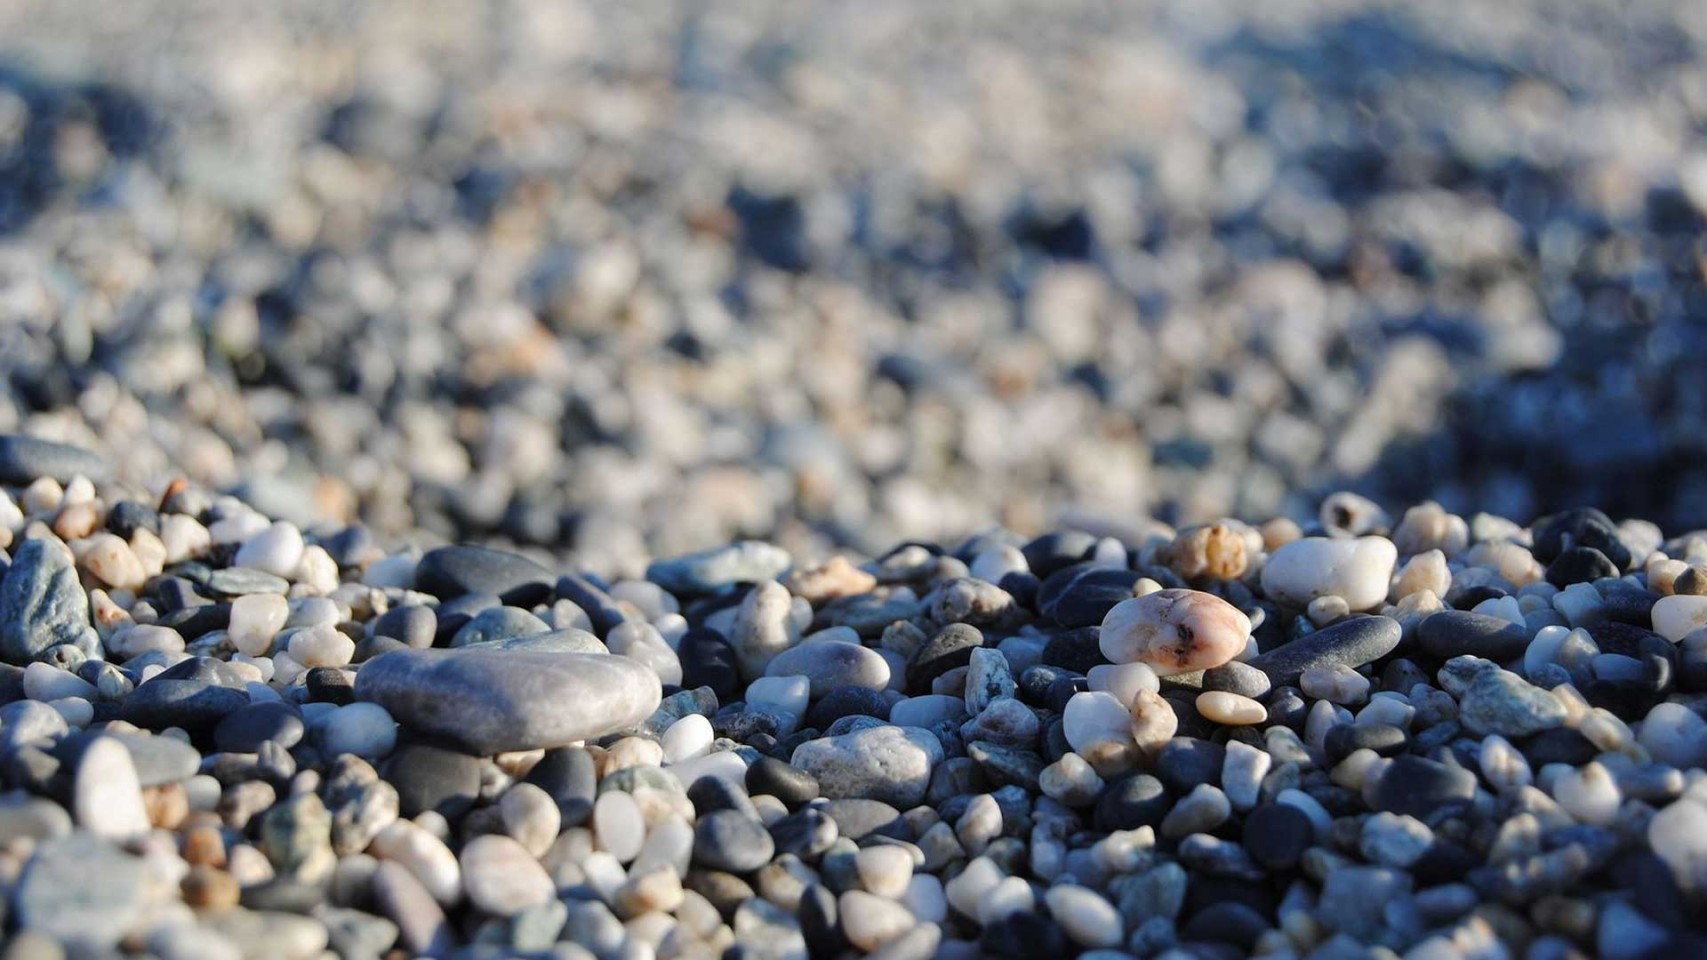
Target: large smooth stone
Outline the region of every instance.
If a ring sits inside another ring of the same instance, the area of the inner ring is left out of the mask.
[[[0,483],[9,486],[25,486],[40,477],[50,477],[61,482],[69,482],[74,476],[83,475],[92,480],[102,480],[110,475],[110,465],[106,459],[82,448],[20,435],[0,435]]]
[[[606,655],[519,650],[491,651],[472,648],[460,650],[397,650],[372,659],[358,670],[355,688],[357,698],[383,705],[402,725],[414,731],[448,738],[481,755],[560,746],[631,727],[648,718],[661,702],[661,687],[656,674],[634,660]]]
[[[545,568],[524,556],[483,547],[467,545],[454,545],[433,549],[423,555],[415,572],[415,587],[446,601],[468,593],[497,595],[507,604],[524,607],[541,602],[551,595],[554,578]]]
[[[1402,631],[1399,622],[1384,616],[1361,616],[1347,618],[1268,651],[1248,661],[1247,665],[1267,673],[1274,686],[1295,685],[1303,673],[1311,668],[1339,664],[1355,668],[1375,661],[1391,652],[1400,642]]]

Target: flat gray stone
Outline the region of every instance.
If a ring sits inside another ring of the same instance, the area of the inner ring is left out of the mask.
[[[355,683],[356,698],[383,705],[406,729],[448,738],[481,755],[560,746],[631,727],[648,718],[661,702],[661,687],[656,675],[635,660],[607,655],[510,650],[490,651],[478,647],[459,650],[397,650],[362,664]]]
[[[66,483],[78,474],[93,480],[101,480],[111,475],[110,465],[105,458],[82,448],[20,435],[0,435],[0,484],[11,486],[24,486],[41,477],[49,477]]]

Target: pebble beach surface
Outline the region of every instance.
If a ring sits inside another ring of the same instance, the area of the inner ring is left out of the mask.
[[[652,561],[643,578],[611,580],[477,545],[386,552],[363,526],[300,527],[181,481],[150,491],[88,478],[100,459],[73,448],[0,436],[8,482],[0,496],[0,890],[8,960],[135,955],[176,958],[552,957],[567,960],[1058,957],[1667,959],[1707,954],[1707,538],[1580,508],[1521,524],[1423,503],[1392,517],[1353,495],[1329,497],[1314,523],[1221,521],[1122,540],[1066,529],[1027,539],[997,530],[956,543],[907,542],[877,557],[799,557],[755,540]]]

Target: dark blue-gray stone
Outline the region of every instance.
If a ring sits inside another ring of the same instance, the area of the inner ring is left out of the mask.
[[[1357,667],[1373,662],[1388,654],[1398,645],[1402,631],[1398,622],[1385,616],[1357,616],[1347,618],[1266,652],[1248,661],[1248,665],[1266,672],[1275,686],[1296,685],[1303,672],[1314,667],[1337,663]]]
[[[63,483],[81,474],[92,480],[101,480],[111,475],[110,465],[105,458],[82,448],[20,435],[0,435],[0,483],[9,486],[25,486],[42,477],[50,477]]]
[[[1531,638],[1524,626],[1497,617],[1460,610],[1448,610],[1429,615],[1417,628],[1418,641],[1423,650],[1432,656],[1443,660],[1462,655],[1472,655],[1504,663],[1523,655]]]
[[[91,624],[88,598],[80,584],[69,551],[55,542],[30,538],[17,547],[11,565],[0,584],[0,660],[20,666],[33,662],[57,645],[69,645],[91,656],[100,651],[99,637]]]
[[[700,867],[740,874],[756,870],[769,862],[775,851],[775,845],[770,834],[762,822],[750,814],[735,809],[720,809],[700,817],[696,822],[694,830],[693,862]]]
[[[742,541],[733,544],[696,553],[654,561],[646,569],[646,579],[674,593],[712,593],[739,583],[753,583],[774,579],[782,575],[790,566],[791,558],[783,548],[759,541]]]
[[[410,647],[423,648],[432,646],[438,626],[437,616],[432,608],[417,603],[391,609],[382,615],[374,622],[374,635],[392,638],[402,642]]]
[[[454,545],[433,549],[423,555],[415,573],[415,588],[446,600],[470,593],[496,594],[507,604],[526,607],[542,602],[550,597],[554,578],[544,567],[521,555],[473,545]]]

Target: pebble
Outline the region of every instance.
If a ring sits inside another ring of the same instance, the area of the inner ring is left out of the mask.
[[[857,798],[878,800],[906,808],[922,802],[933,768],[944,756],[940,742],[928,731],[919,728],[880,726],[841,735],[809,741],[795,748],[789,763],[817,779],[823,796],[833,799]]]
[[[9,567],[0,581],[0,661],[21,666],[38,659],[55,646],[66,644],[87,654],[99,653],[99,639],[91,624],[88,597],[79,584],[69,553],[62,547],[42,539],[30,539],[14,550]]]
[[[544,904],[554,899],[555,887],[547,873],[527,850],[515,840],[503,835],[490,834],[473,839],[462,848],[459,859],[463,888],[470,902],[480,909],[495,916],[509,917]]]
[[[1107,659],[1116,664],[1139,662],[1149,665],[1160,677],[1208,669],[1226,663],[1243,650],[1252,626],[1248,617],[1223,599],[1200,591],[1166,589],[1119,603],[1102,620],[1099,645]]]
[[[765,667],[765,676],[804,676],[809,680],[811,697],[820,698],[839,687],[851,686],[880,691],[888,686],[890,678],[889,664],[877,653],[858,644],[832,640],[805,643],[777,654]]]
[[[79,476],[94,480],[104,479],[111,474],[111,467],[106,459],[88,450],[76,446],[18,434],[0,435],[0,483],[9,486],[23,486],[44,477],[66,483]]]
[[[531,605],[550,595],[554,581],[552,575],[537,563],[517,554],[473,545],[454,545],[432,549],[423,554],[414,570],[414,588],[447,601],[468,594],[487,594],[497,596],[505,603],[520,606]]]
[[[73,950],[110,951],[144,915],[148,892],[148,874],[144,863],[93,833],[79,832],[41,843],[25,864],[12,898],[18,929],[43,934]]]
[[[449,738],[482,755],[559,746],[637,724],[659,707],[660,689],[656,676],[632,660],[611,656],[504,651],[491,653],[475,649],[455,651],[423,650],[392,651],[366,663],[356,677],[356,697],[382,706],[402,725],[416,731]]]
[[[1264,591],[1273,599],[1290,607],[1301,608],[1320,597],[1333,596],[1341,598],[1353,612],[1369,610],[1385,600],[1398,554],[1392,542],[1382,537],[1364,536],[1353,538],[1306,537],[1289,543],[1274,551],[1262,568],[1261,583]]]
[[[1397,621],[1383,616],[1350,617],[1274,648],[1246,661],[1247,665],[1267,673],[1274,687],[1296,685],[1306,670],[1335,663],[1354,668],[1374,662],[1390,653],[1399,645],[1402,631]]]
[[[295,525],[286,521],[277,521],[244,542],[232,559],[233,566],[255,569],[287,579],[294,577],[302,561],[305,546],[301,532]]]
[[[1195,701],[1198,712],[1207,720],[1230,726],[1242,726],[1265,723],[1267,719],[1267,709],[1257,700],[1221,691],[1210,691],[1198,695]]]

